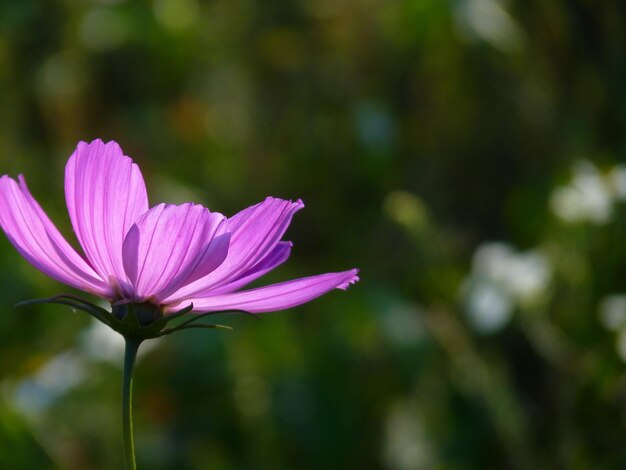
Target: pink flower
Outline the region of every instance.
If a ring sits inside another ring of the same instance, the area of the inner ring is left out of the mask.
[[[238,290],[283,263],[289,256],[292,244],[281,239],[295,213],[303,207],[303,202],[269,198],[229,218],[194,203],[178,205],[161,204],[150,208],[142,175],[137,165],[124,155],[118,143],[95,140],[89,144],[80,142],[65,167],[65,196],[73,229],[84,252],[83,257],[63,237],[30,193],[22,176],[15,180],[6,175],[0,177],[0,225],[15,248],[34,266],[49,276],[67,285],[106,299],[114,305],[129,304],[152,305],[165,314],[193,304],[193,312],[240,310],[256,313],[285,309],[305,303],[335,288],[344,289],[358,280],[357,269],[308,277],[244,291]]]

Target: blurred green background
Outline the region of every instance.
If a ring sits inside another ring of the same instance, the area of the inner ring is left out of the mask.
[[[63,166],[78,140],[114,139],[141,165],[152,203],[195,201],[229,215],[268,196],[303,199],[308,207],[296,216],[286,238],[296,243],[290,260],[262,282],[359,267],[362,281],[345,293],[336,291],[305,306],[255,319],[235,316],[221,318],[234,332],[186,331],[146,347],[135,375],[135,426],[140,469],[285,469],[626,468],[626,167],[620,163],[626,154],[626,7],[622,1],[510,0],[153,0],[7,0],[0,2],[0,173],[24,174],[35,196],[68,237],[71,233],[62,190]],[[13,308],[17,301],[71,291],[28,266],[2,235],[0,249],[0,468],[121,469],[120,399],[121,351],[118,339],[83,316],[60,307]]]

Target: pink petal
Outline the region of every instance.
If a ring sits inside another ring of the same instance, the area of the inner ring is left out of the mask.
[[[219,295],[234,292],[269,272],[287,260],[290,254],[293,244],[290,242],[279,242],[269,254],[261,261],[241,277],[230,283],[212,290],[210,295]]]
[[[65,192],[67,205],[74,231],[90,262],[103,279],[109,279],[112,275],[124,291],[128,283],[125,273],[122,258],[122,247],[124,238],[132,225],[149,208],[145,185],[139,168],[130,158],[124,155],[119,145],[114,142],[104,143],[100,140],[95,140],[89,144],[80,142],[66,165],[65,176]]]
[[[22,176],[18,177],[19,183],[5,175],[0,178],[0,225],[15,248],[33,265],[47,275],[63,283],[81,290],[88,291],[106,297],[110,296],[111,292],[99,276],[73,248],[66,241],[30,193]]]
[[[198,312],[233,310],[242,310],[252,313],[258,313],[281,310],[300,305],[310,301],[336,288],[344,290],[359,280],[356,268],[348,271],[337,273],[330,273],[308,277],[246,291],[202,298],[192,298],[186,299],[175,306],[170,306],[171,311],[186,305],[193,304],[193,311]]]
[[[221,266],[207,276],[185,287],[166,300],[169,304],[190,296],[201,297],[208,295],[215,289],[233,282],[242,277],[269,254],[279,242],[289,225],[294,214],[305,205],[299,200],[295,202],[269,197],[262,202],[244,210],[229,219],[229,228],[231,232],[231,238],[228,256],[224,261]]]
[[[225,217],[218,213],[212,213],[202,206],[188,203],[179,206],[160,204],[142,215],[132,227],[123,243],[123,260],[125,271],[134,288],[134,300],[144,300],[152,296],[160,301],[181,287],[206,275],[219,266],[227,255],[230,236]]]

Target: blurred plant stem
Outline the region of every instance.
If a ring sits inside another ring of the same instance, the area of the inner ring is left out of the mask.
[[[530,428],[519,400],[502,364],[490,363],[480,355],[470,335],[455,315],[440,306],[426,312],[425,319],[433,337],[450,357],[450,379],[462,393],[483,403],[504,445],[508,450],[510,462],[513,468],[536,468],[536,463],[532,454],[529,440]]]
[[[137,354],[141,341],[133,338],[125,338],[125,351],[122,390],[122,419],[124,443],[124,450],[125,466],[127,470],[136,470],[136,465],[133,433],[132,410],[132,378],[134,366]]]

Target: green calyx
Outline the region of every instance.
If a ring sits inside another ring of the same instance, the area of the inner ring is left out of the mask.
[[[171,327],[167,327],[169,323],[190,313],[193,308],[193,303],[177,312],[165,314],[162,306],[149,302],[136,303],[128,302],[120,302],[112,303],[112,312],[78,297],[70,295],[59,295],[48,298],[31,300],[18,303],[17,306],[21,306],[50,303],[70,306],[73,309],[85,312],[118,332],[125,338],[140,342],[144,340],[164,336],[180,330],[201,328],[210,329],[233,329],[225,325],[197,323],[197,321],[207,316],[222,312],[195,313],[188,316],[189,318]]]
[[[160,306],[150,302],[134,303],[124,301],[120,302],[112,303],[112,315],[123,323],[125,319],[134,318],[141,327],[148,326],[159,320],[163,317],[163,308]]]

